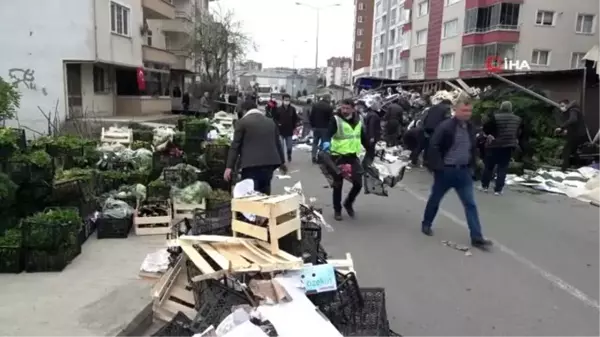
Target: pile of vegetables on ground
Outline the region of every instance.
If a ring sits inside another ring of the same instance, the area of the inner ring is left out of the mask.
[[[127,237],[134,213],[142,217],[166,216],[171,214],[169,207],[174,201],[189,204],[200,203],[227,185],[222,178],[225,158],[221,155],[228,149],[228,135],[207,140],[212,128],[209,120],[188,118],[180,124],[179,130],[168,127],[153,128],[138,124],[127,125],[133,129],[133,144],[101,144],[99,139],[91,139],[70,135],[38,137],[27,142],[23,130],[1,127],[0,133],[0,273],[27,271],[60,271],[81,252],[81,246],[96,229],[99,238]],[[205,161],[206,152],[216,147],[221,149],[218,157]],[[211,173],[219,171],[218,177]],[[186,130],[193,134],[187,137]]]

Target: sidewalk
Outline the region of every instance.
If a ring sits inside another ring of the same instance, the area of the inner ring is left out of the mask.
[[[82,253],[66,269],[59,273],[42,273],[0,274],[0,304],[0,336],[33,336],[37,335],[62,336],[116,336],[151,302],[150,290],[152,286],[152,281],[139,279],[137,275],[141,264],[146,255],[164,246],[164,236],[136,236],[132,234],[126,239],[111,239],[97,240],[95,234],[84,244]]]

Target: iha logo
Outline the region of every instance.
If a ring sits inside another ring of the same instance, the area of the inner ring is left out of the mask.
[[[532,70],[531,69],[527,61],[523,60],[521,61],[517,60],[513,60],[506,58],[502,58],[498,56],[489,56],[486,58],[485,65],[487,72],[497,73],[505,71],[519,71],[519,72]]]

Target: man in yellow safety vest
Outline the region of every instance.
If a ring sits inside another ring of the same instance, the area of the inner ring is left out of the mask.
[[[353,204],[362,187],[362,176],[363,170],[358,157],[366,141],[363,129],[363,123],[354,108],[354,102],[350,99],[346,99],[341,102],[341,106],[339,114],[335,115],[329,125],[328,130],[321,144],[321,149],[330,153],[334,162],[339,166],[343,165],[351,168],[351,173],[352,187],[348,195],[342,205],[342,189],[344,177],[342,174],[334,176],[333,191],[333,196],[334,216],[337,221],[342,220],[342,216],[341,211],[343,206],[351,218],[355,216]]]

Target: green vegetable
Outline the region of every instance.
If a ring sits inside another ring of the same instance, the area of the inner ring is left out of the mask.
[[[135,150],[143,148],[145,149],[152,150],[152,146],[150,142],[149,142],[137,140],[133,142],[132,147],[131,145],[132,150]]]
[[[55,181],[59,182],[78,179],[85,180],[91,180],[96,172],[95,170],[91,169],[73,168],[73,169],[58,171],[55,177]]]
[[[18,185],[17,185],[11,180],[9,176],[3,173],[0,173],[0,208],[7,208],[13,205],[16,199],[16,194],[18,189]]]
[[[77,242],[77,236],[82,226],[82,220],[76,209],[66,208],[55,208],[42,212],[36,213],[31,216],[24,219],[23,224],[27,230],[26,244],[30,248],[34,248],[51,249],[73,245]]]
[[[158,179],[156,179],[148,184],[149,187],[162,188],[164,188],[169,187],[164,180]]]
[[[30,153],[20,153],[12,157],[11,160],[15,162],[31,164],[36,166],[40,168],[47,168],[51,166],[52,162],[52,158],[45,151],[41,150],[37,150]]]
[[[4,127],[0,128],[0,145],[6,146],[11,145],[16,149],[18,140],[18,135],[16,131],[10,128],[9,128]]]
[[[228,201],[232,199],[232,196],[230,192],[223,190],[214,189],[208,194],[210,195],[206,198],[208,199],[216,201]]]
[[[188,120],[187,120],[185,124],[194,127],[203,126],[207,127],[210,125],[210,121],[206,118],[193,118]]]
[[[22,243],[22,232],[21,228],[14,228],[6,231],[5,231],[4,235],[0,236],[0,247],[21,247]]]

